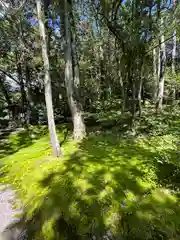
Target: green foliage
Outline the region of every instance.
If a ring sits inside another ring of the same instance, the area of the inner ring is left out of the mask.
[[[30,231],[32,235],[36,235],[36,239],[75,239],[87,239],[94,234],[99,240],[108,230],[115,236],[120,236],[126,239],[173,239],[178,237],[180,227],[179,225],[180,221],[179,217],[180,211],[178,194],[180,181],[177,177],[179,174],[178,136],[170,134],[148,137],[142,136],[135,139],[129,138],[123,138],[122,134],[106,132],[100,133],[92,134],[81,142],[74,142],[69,137],[62,147],[65,154],[63,158],[57,159],[52,158],[47,135],[33,143],[32,145],[22,149],[8,157],[2,159],[5,164],[1,170],[4,174],[1,179],[1,183],[10,183],[15,187],[24,207],[26,220]],[[16,145],[19,141],[19,136],[15,134],[10,136],[10,141]],[[60,128],[59,138],[63,139],[63,128]]]
[[[179,137],[180,132],[179,134],[180,123],[179,118],[180,120],[179,107],[172,109],[170,106],[169,110],[167,107],[161,114],[156,114],[154,110],[150,107],[149,109],[149,107],[144,111],[144,115],[139,119],[137,117],[135,128],[136,132],[137,130],[138,135],[139,133],[146,134],[153,136],[161,136],[165,134],[172,134],[176,136],[177,137]]]
[[[102,0],[98,1],[71,1],[72,11],[70,15],[73,26],[71,30],[75,39],[71,47],[71,53],[76,52],[77,56],[72,56],[74,81],[79,66],[80,84],[79,89],[73,87],[73,97],[77,98],[80,108],[82,103],[86,125],[92,127],[87,129],[89,135],[80,142],[73,142],[67,129],[71,131],[71,126],[58,126],[58,133],[64,156],[58,159],[52,158],[47,126],[28,126],[13,132],[7,129],[0,131],[1,183],[10,184],[16,189],[24,210],[24,218],[33,239],[90,239],[93,235],[100,239],[108,232],[121,239],[137,240],[146,239],[178,239],[180,234],[180,211],[179,207],[180,173],[179,159],[180,147],[179,141],[180,117],[178,104],[180,89],[180,81],[178,51],[179,45],[179,26],[177,20],[180,12],[178,3],[172,17],[172,6],[168,0],[148,1],[122,1]],[[36,24],[32,24],[36,19],[35,6],[33,2],[22,1],[22,7],[7,6],[7,11],[0,16],[0,32],[2,36],[0,41],[0,119],[4,127],[9,125],[9,119],[21,126],[25,123],[38,124],[47,123],[46,105],[44,99],[44,80],[43,64],[40,47],[42,43],[38,33],[38,28]],[[52,83],[52,94],[55,122],[59,123],[71,120],[66,88],[69,84],[64,84],[64,48],[62,18],[59,24],[59,15],[68,15],[63,12],[62,2],[52,1],[45,11],[52,25],[45,19],[48,53]],[[175,73],[170,69],[171,62],[172,46],[166,45],[167,59],[162,113],[155,113],[155,105],[152,100],[158,88],[157,78],[158,63],[163,67],[158,51],[162,46],[156,46],[161,38],[167,40],[175,27],[177,31],[177,45]],[[152,52],[153,46],[157,47],[156,56]],[[154,69],[153,61],[156,57]],[[142,104],[142,111],[138,110]]]

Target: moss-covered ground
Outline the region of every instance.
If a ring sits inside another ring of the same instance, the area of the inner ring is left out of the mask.
[[[151,135],[141,134],[137,136],[121,133],[117,130],[91,131],[83,141],[77,143],[71,139],[71,131],[64,140],[65,126],[59,128],[58,134],[60,141],[63,141],[62,148],[64,156],[55,160],[51,155],[51,150],[46,127],[30,127],[19,132],[9,134],[1,138],[1,176],[0,180],[2,184],[8,183],[17,190],[25,213],[25,221],[28,225],[33,239],[90,239],[95,235],[99,240],[106,233],[124,239],[179,239],[180,229],[180,199],[179,195],[180,185],[180,158],[179,131],[180,121],[176,118],[160,133]]]

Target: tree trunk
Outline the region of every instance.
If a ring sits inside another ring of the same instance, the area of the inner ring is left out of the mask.
[[[142,96],[142,91],[143,77],[143,68],[142,66],[141,73],[139,86],[138,97],[139,111],[139,115],[141,118],[142,112],[142,106],[141,102]]]
[[[175,64],[176,50],[176,29],[174,29],[173,34],[173,42],[172,57],[172,72],[174,75],[175,71]]]
[[[72,34],[72,29],[70,23],[70,15],[71,7],[68,1],[64,0],[65,19],[64,24],[65,22],[65,81],[66,87],[69,106],[71,111],[74,129],[73,131],[73,135],[75,139],[82,139],[85,135],[86,134],[84,121],[83,118],[82,105],[80,104],[79,95],[79,86],[80,82],[79,75],[79,68],[77,60],[77,57],[75,49],[75,38]],[[74,66],[73,64],[73,59],[74,60]]]
[[[157,95],[157,85],[158,81],[157,74],[157,67],[156,54],[156,50],[154,47],[153,52],[153,70],[154,82],[153,86],[154,84],[153,95],[154,101],[156,99]]]
[[[20,86],[21,96],[21,103],[22,113],[22,117],[21,122],[24,124],[26,121],[26,115],[27,101],[25,88],[22,74],[22,68],[21,63],[18,63],[17,66],[18,77]]]
[[[161,41],[159,41],[158,55],[158,63],[157,76],[157,83],[159,83],[160,76],[161,62]],[[157,93],[158,95],[158,90]]]
[[[120,70],[119,71],[119,76],[121,91],[121,93],[122,97],[121,95],[122,99],[121,110],[121,114],[124,115],[125,107],[126,103],[126,99],[124,85],[122,77]]]
[[[174,75],[175,71],[175,64],[176,50],[176,29],[174,29],[173,34],[173,42],[172,57],[172,72]],[[173,7],[175,10],[176,1],[177,0],[173,0]],[[173,21],[173,24],[175,24],[175,21]]]
[[[26,123],[29,124],[30,124],[31,114],[33,106],[33,103],[31,95],[31,78],[29,66],[27,60],[26,61],[25,73],[26,79],[27,95],[27,106],[26,119]]]
[[[161,110],[162,109],[162,105],[164,92],[164,88],[165,74],[166,55],[165,46],[164,38],[164,34],[162,33],[161,33],[160,50],[160,65],[159,82],[158,91],[156,107],[157,110]],[[163,28],[163,20],[161,17],[161,24]]]
[[[104,84],[105,86],[105,73],[104,58],[104,54],[103,45],[100,45],[99,50],[99,57],[100,61],[99,65],[100,81],[100,89],[101,87],[100,91],[101,89],[100,94],[100,102],[102,99],[103,103],[104,103],[106,99],[105,93],[105,89],[106,91]]]
[[[172,74],[175,74],[176,72],[176,30],[174,27],[173,34],[173,40],[172,38],[173,42],[172,57]],[[172,92],[173,90],[172,95],[172,100],[171,109],[172,111],[175,104],[176,92],[176,86],[175,88],[174,83],[172,88],[173,88]],[[175,11],[176,4],[176,0],[173,0],[173,8]],[[173,21],[173,25],[175,25],[175,18]]]
[[[44,14],[45,20],[44,24],[46,33],[46,37],[47,51],[48,56],[49,56],[50,46],[51,31],[49,27],[48,26],[48,19],[51,19],[52,18],[49,13],[50,12],[49,9],[50,2],[51,1],[47,0],[42,1],[44,2]]]
[[[46,106],[47,110],[48,124],[50,135],[51,143],[52,145],[53,155],[57,157],[61,155],[62,154],[56,132],[54,117],[54,114],[52,101],[52,97],[51,80],[49,70],[50,66],[49,65],[49,60],[47,50],[47,45],[46,38],[45,27],[43,22],[42,19],[41,0],[36,0],[37,12],[38,16],[39,30],[41,38],[42,56],[44,64],[44,73],[45,75],[44,80],[45,92],[45,96]]]
[[[126,99],[125,88],[122,75],[120,67],[120,62],[122,58],[122,56],[119,61],[117,54],[116,56],[116,60],[117,66],[118,77],[120,85],[121,91],[121,100],[122,98],[121,105],[121,114],[124,115],[125,108],[126,104]]]
[[[132,80],[132,118],[134,122],[136,110],[136,88],[134,80]]]

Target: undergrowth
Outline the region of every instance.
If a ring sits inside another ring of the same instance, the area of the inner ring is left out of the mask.
[[[1,169],[1,183],[11,184],[16,189],[24,211],[24,216],[32,239],[90,239],[96,235],[96,239],[100,239],[106,234],[123,239],[178,239],[180,226],[179,188],[180,190],[179,139],[177,127],[175,131],[167,131],[160,135],[156,134],[148,137],[140,134],[136,137],[125,137],[117,131],[108,131],[92,133],[81,142],[73,142],[69,134],[62,147],[64,157],[57,159],[52,158],[48,135],[44,133],[42,137],[34,140],[29,144],[17,149],[13,154],[2,159],[4,165]],[[63,131],[60,127],[58,139],[63,140]],[[14,135],[14,145],[16,146],[18,135]],[[170,124],[174,127],[179,121]]]

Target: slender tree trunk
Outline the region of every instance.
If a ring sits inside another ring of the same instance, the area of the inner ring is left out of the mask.
[[[161,64],[161,41],[159,41],[158,55],[158,63],[157,76],[157,83],[159,83],[160,76]],[[157,93],[158,95],[158,92]]]
[[[158,55],[158,62],[157,77],[157,83],[159,83],[160,76],[161,62],[161,48],[162,48],[161,44],[161,40],[159,38],[159,42]],[[160,1],[157,1],[157,24],[159,20],[161,20],[160,17],[161,19],[161,15],[160,12],[161,14],[160,5]],[[158,98],[158,85],[157,87],[157,93],[156,102]],[[161,21],[159,22],[161,23]]]
[[[141,69],[141,73],[139,86],[138,97],[139,111],[139,115],[141,118],[142,112],[142,106],[141,102],[142,96],[142,91],[143,77],[143,66]]]
[[[82,105],[80,104],[79,97],[79,86],[80,82],[79,75],[79,68],[77,60],[77,57],[75,49],[75,40],[73,35],[72,34],[72,29],[70,23],[70,15],[71,7],[68,1],[64,0],[65,19],[64,23],[65,23],[65,72],[65,81],[67,93],[68,100],[72,116],[74,128],[73,133],[74,138],[77,139],[82,139],[85,135],[86,134],[84,121],[83,118]],[[74,66],[73,64],[73,59],[74,60]]]
[[[25,89],[24,82],[22,74],[22,68],[21,63],[18,63],[17,66],[18,77],[20,86],[21,96],[21,101],[22,117],[23,121],[20,122],[25,123],[26,121],[26,114],[27,102],[26,93]]]
[[[30,71],[27,60],[26,59],[26,64],[25,73],[26,79],[27,95],[27,108],[26,119],[26,123],[29,124],[30,124],[31,114],[33,106],[33,103],[31,95],[31,80]]]
[[[103,46],[100,45],[99,50],[99,57],[100,61],[99,65],[100,75],[100,87],[102,88],[101,91],[100,96],[101,94],[100,100],[104,100],[102,101],[105,102],[105,85],[104,87],[105,81],[105,73],[104,58],[104,53]]]
[[[134,80],[132,82],[132,119],[134,120],[135,119],[136,105],[136,88]]]
[[[157,85],[158,81],[157,74],[157,63],[156,59],[157,61],[156,54],[156,50],[154,47],[153,52],[153,69],[154,83],[153,96],[154,100],[156,100],[157,94]]]
[[[45,96],[46,106],[47,110],[48,124],[50,135],[51,142],[53,151],[53,155],[57,157],[61,155],[62,154],[56,132],[54,117],[54,114],[52,101],[52,97],[51,80],[49,70],[50,66],[49,65],[49,60],[47,50],[47,45],[46,38],[45,27],[43,22],[42,19],[41,0],[36,0],[37,12],[38,16],[39,30],[41,38],[42,56],[44,64],[44,73],[45,75],[44,80],[45,92]]]
[[[117,69],[119,81],[121,89],[121,99],[122,97],[121,106],[121,114],[123,115],[125,110],[126,102],[125,89],[122,75],[120,67],[120,62],[122,58],[121,56],[120,61],[119,60],[117,54],[116,56]]]
[[[160,51],[160,65],[159,82],[158,91],[156,107],[157,110],[161,110],[162,108],[163,99],[164,91],[165,72],[166,56],[165,44],[164,39],[164,35],[165,34],[161,33]],[[163,20],[161,17],[161,24],[163,28]]]
[[[120,70],[119,71],[119,77],[121,89],[121,96],[122,94],[121,98],[122,96],[121,112],[122,116],[124,114],[126,102],[125,92],[124,85]]]
[[[176,50],[176,30],[174,27],[173,34],[173,42],[172,57],[172,73],[175,73],[175,64]],[[173,0],[173,7],[175,10],[176,1],[177,0]],[[172,22],[175,24],[175,21]]]
[[[50,1],[51,0],[43,0],[44,4],[44,14],[45,20],[44,24],[46,33],[46,38],[47,48],[47,52],[50,60],[49,52],[50,50],[50,42],[51,34],[51,30],[48,25],[48,19],[50,19],[51,18],[49,9]]]
[[[174,29],[173,34],[173,42],[172,57],[172,73],[175,73],[175,64],[176,50],[176,29]]]
[[[174,27],[173,36],[173,42],[172,57],[172,73],[175,74],[176,70],[176,30]],[[172,97],[172,101],[171,110],[172,110],[175,104],[176,93],[176,89],[174,85],[173,88],[174,88],[173,90]],[[173,7],[175,11],[176,4],[176,0],[173,0]],[[175,24],[175,20],[174,19],[173,24]]]

